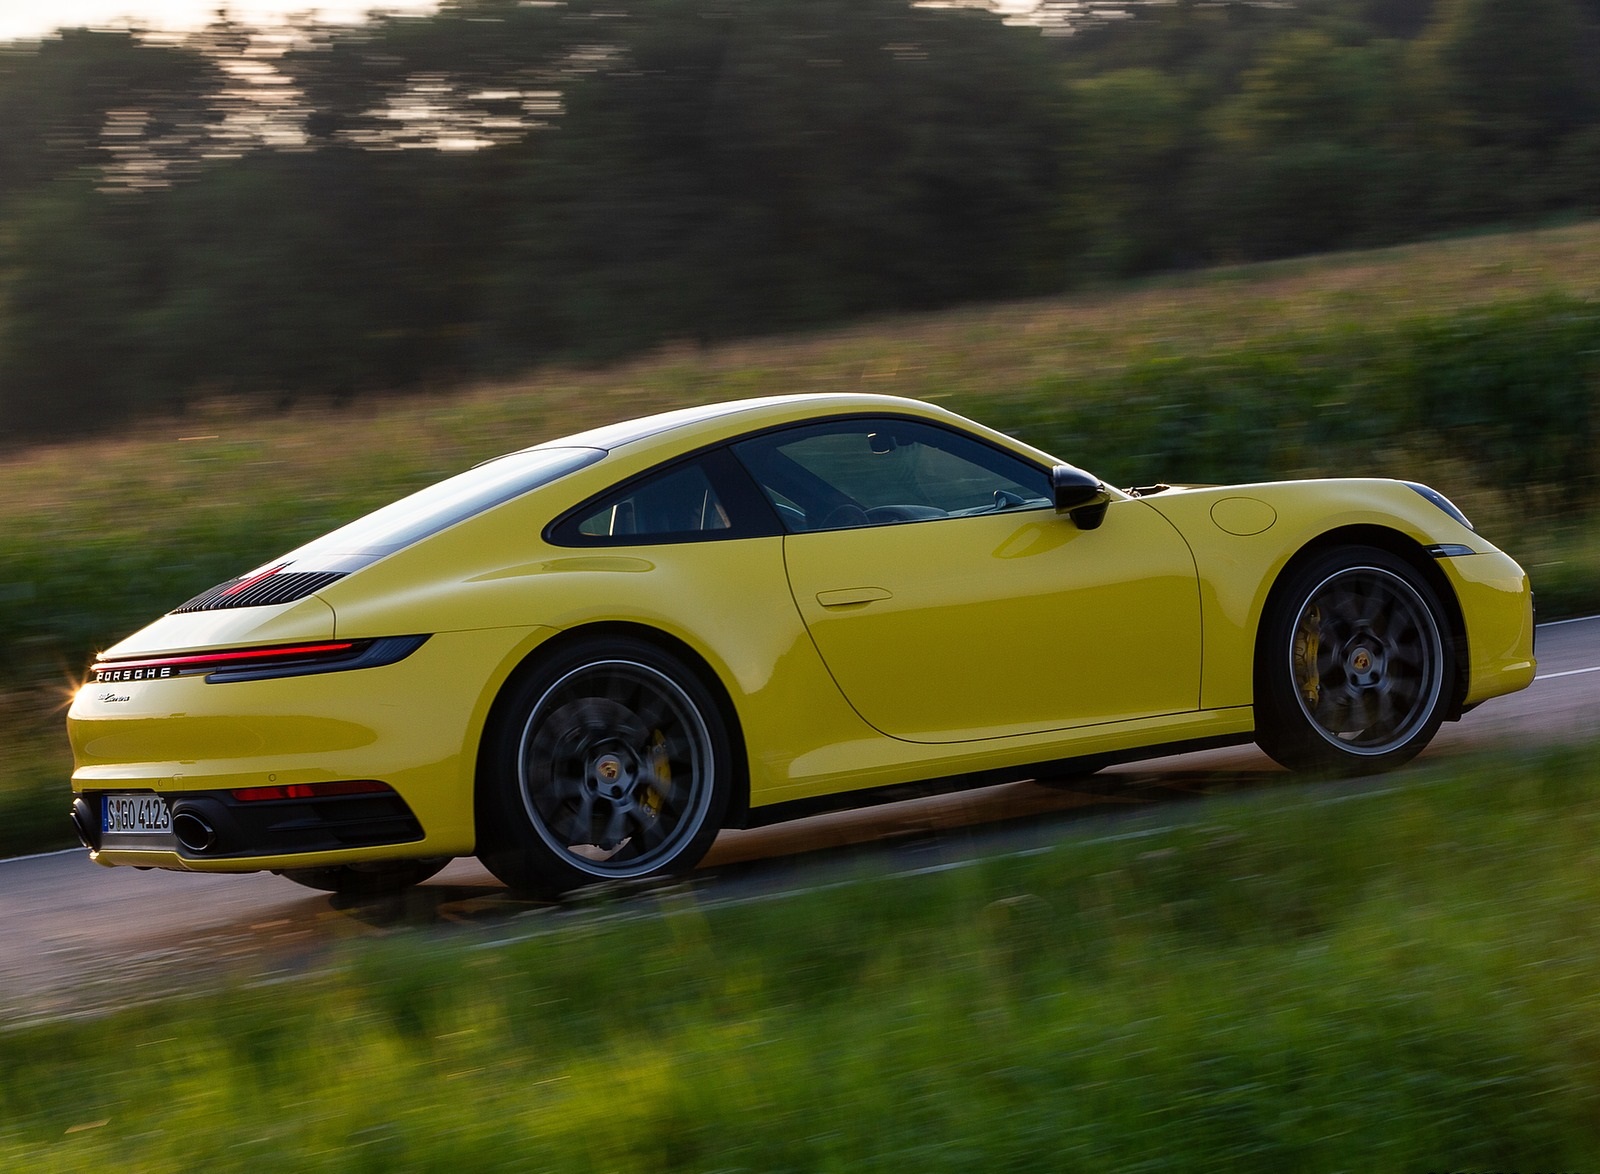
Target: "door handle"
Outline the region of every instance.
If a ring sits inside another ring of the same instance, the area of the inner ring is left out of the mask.
[[[892,598],[892,592],[878,587],[856,587],[819,592],[816,597],[819,604],[825,607],[839,607],[863,604]]]

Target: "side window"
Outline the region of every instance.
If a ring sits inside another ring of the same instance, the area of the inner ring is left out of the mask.
[[[597,544],[724,536],[713,532],[732,530],[729,514],[701,463],[694,462],[636,481],[580,511],[557,527],[557,536],[587,544]]]
[[[735,451],[791,531],[828,529],[976,515],[1014,509],[1048,507],[1051,503],[1048,474],[1040,468],[968,436],[917,421],[866,418],[831,421],[757,437],[735,446]]]

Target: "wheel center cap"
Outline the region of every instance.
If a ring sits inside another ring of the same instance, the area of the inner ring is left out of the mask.
[[[1382,651],[1362,645],[1351,650],[1346,659],[1346,670],[1351,683],[1361,688],[1371,688],[1380,686],[1383,682],[1385,670],[1385,661]]]
[[[599,794],[613,801],[620,801],[626,794],[629,786],[625,764],[618,755],[609,753],[603,755],[596,760],[593,767],[594,786]]]

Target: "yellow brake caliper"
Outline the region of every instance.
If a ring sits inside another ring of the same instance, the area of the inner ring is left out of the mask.
[[[651,770],[660,786],[644,788],[643,804],[650,812],[652,817],[658,816],[663,805],[666,793],[670,790],[672,783],[671,767],[665,749],[665,737],[659,729],[654,731],[651,758]]]
[[[1319,650],[1321,617],[1320,606],[1312,605],[1303,614],[1295,635],[1293,651],[1293,659],[1296,669],[1297,684],[1308,706],[1316,707],[1320,692],[1320,678],[1317,666]]]

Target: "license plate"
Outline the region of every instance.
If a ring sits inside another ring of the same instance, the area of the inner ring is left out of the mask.
[[[174,846],[169,808],[161,796],[147,794],[109,794],[102,796],[102,847],[151,847],[170,848]]]

